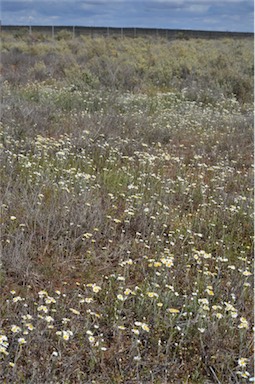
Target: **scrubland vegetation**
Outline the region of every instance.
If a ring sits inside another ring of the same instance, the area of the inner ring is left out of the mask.
[[[252,277],[253,269],[253,40],[230,40],[208,41],[203,40],[171,41],[160,39],[136,39],[72,38],[67,34],[60,33],[55,41],[42,36],[19,37],[6,34],[2,35],[1,150],[1,239],[0,372],[1,383],[126,383],[223,383],[249,383],[254,375],[252,362],[253,296]]]

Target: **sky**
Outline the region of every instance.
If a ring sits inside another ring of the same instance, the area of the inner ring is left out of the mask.
[[[3,25],[51,25],[88,26],[154,28],[205,30],[220,31],[254,32],[254,4],[253,0],[63,0],[1,0],[1,20]]]

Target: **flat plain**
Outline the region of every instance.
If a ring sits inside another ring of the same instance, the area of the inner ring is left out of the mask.
[[[72,38],[71,34],[64,32],[58,34],[54,40],[42,35],[2,34],[1,81],[1,169],[0,358],[0,377],[2,383],[70,384],[79,383],[208,383],[249,383],[254,375],[252,363],[253,349],[253,89],[253,41],[249,39],[200,40],[196,39],[169,41],[159,38]]]

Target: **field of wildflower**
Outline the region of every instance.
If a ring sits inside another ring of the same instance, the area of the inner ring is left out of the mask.
[[[1,67],[1,191],[0,328],[0,383],[66,384],[91,383],[127,384],[136,383],[239,384],[253,381],[253,123],[253,40],[190,40],[87,38],[73,38],[66,33],[59,33],[55,40],[39,35],[28,36],[3,34]]]

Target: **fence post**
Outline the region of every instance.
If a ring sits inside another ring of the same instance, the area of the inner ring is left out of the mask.
[[[121,27],[121,38],[123,38],[123,27]]]
[[[52,39],[54,39],[55,38],[54,27],[52,24]]]
[[[29,35],[33,34],[32,33],[32,28],[31,23],[32,19],[30,15],[29,17]]]
[[[134,28],[134,37],[136,37],[136,28]]]
[[[73,40],[75,37],[75,26],[73,26]]]
[[[107,27],[107,37],[109,37],[109,27]]]

